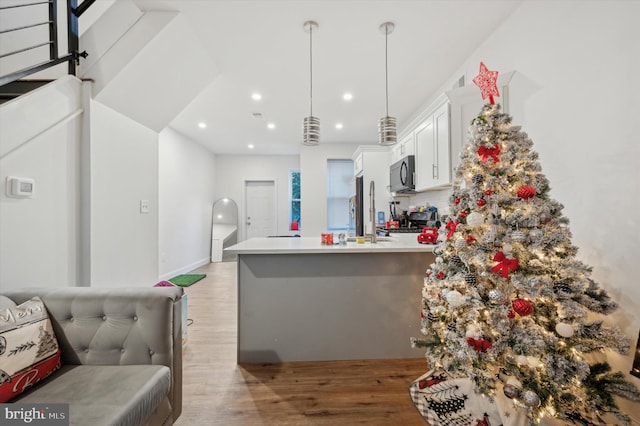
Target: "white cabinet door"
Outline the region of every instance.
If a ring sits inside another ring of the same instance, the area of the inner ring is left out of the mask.
[[[415,148],[416,180],[416,191],[422,191],[443,186],[450,184],[451,173],[449,135],[449,115],[448,102],[439,107],[420,124],[414,132]]]
[[[354,176],[356,176],[356,177],[361,175],[363,171],[363,154],[361,153],[353,160],[354,162]]]
[[[434,186],[448,185],[451,181],[450,143],[449,130],[449,104],[447,103],[434,112],[433,119],[435,129],[434,134],[434,182]]]
[[[414,134],[413,132],[401,139],[400,144],[401,158],[405,158],[403,157],[410,155],[414,155],[415,150],[414,147]]]
[[[390,149],[390,165],[394,164],[402,158],[401,145],[399,142]]]
[[[433,117],[429,116],[424,122],[417,127],[414,133],[415,135],[415,187],[416,191],[423,191],[433,186],[434,178],[434,147],[435,135]]]

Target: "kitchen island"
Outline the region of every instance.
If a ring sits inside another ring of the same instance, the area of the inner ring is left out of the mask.
[[[434,260],[433,245],[418,244],[414,235],[388,237],[374,244],[321,245],[320,238],[259,238],[246,240],[225,250],[238,255],[238,363],[272,363],[294,361],[316,361],[366,359],[419,358],[424,356],[424,350],[411,348],[410,337],[420,337],[421,293],[425,271]]]

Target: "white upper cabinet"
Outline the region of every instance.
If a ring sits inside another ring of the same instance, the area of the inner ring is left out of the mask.
[[[400,160],[409,155],[414,155],[415,150],[414,147],[414,134],[415,133],[411,132],[403,136],[402,136],[398,143],[393,146],[390,151],[390,164],[393,164]]]
[[[360,152],[353,156],[354,174],[355,177],[360,176],[363,172],[363,154],[364,153]]]
[[[449,185],[451,181],[451,174],[449,124],[449,105],[447,101],[437,106],[414,130],[416,175],[415,188],[417,192],[433,189]]]
[[[479,115],[486,101],[482,99],[480,91],[476,85],[472,84],[445,92],[450,101],[451,118],[450,124],[452,170],[456,169],[460,162],[460,154],[463,148],[468,142],[468,131],[472,120]],[[498,78],[497,83],[500,94],[495,100],[495,102],[501,104],[503,112],[510,113],[509,96],[509,86],[515,71],[505,73],[501,73]]]

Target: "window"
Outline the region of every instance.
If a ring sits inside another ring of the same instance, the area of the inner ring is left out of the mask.
[[[353,220],[350,214],[350,199],[355,190],[353,171],[353,160],[335,160],[327,160],[327,225],[328,231],[347,231],[354,228]]]
[[[300,170],[291,170],[289,174],[290,190],[290,220],[291,226],[289,227],[293,230],[297,230],[292,228],[295,228],[294,222],[297,223],[298,229],[300,229],[301,223],[301,206],[300,195],[301,191],[300,184]]]

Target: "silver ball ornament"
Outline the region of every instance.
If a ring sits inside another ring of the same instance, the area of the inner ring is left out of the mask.
[[[534,392],[530,390],[527,390],[522,393],[521,399],[524,404],[528,407],[533,408],[540,406],[541,402],[540,397]]]
[[[510,237],[511,241],[516,242],[523,242],[526,238],[525,232],[518,230],[511,232]]]
[[[511,352],[507,352],[504,357],[506,362],[513,365],[517,364],[517,359],[516,355]]]
[[[529,232],[529,236],[533,242],[537,242],[542,238],[543,234],[542,230],[538,229],[533,229]]]
[[[511,384],[505,384],[503,388],[504,395],[508,398],[512,399],[517,398],[520,394],[520,389],[519,389],[515,386]]]
[[[465,300],[464,296],[459,292],[456,290],[454,290],[449,292],[444,296],[450,307],[455,308],[456,308],[464,304]]]
[[[485,219],[483,215],[477,212],[472,212],[467,216],[466,221],[469,226],[474,227],[480,226],[484,223],[484,219]]]

